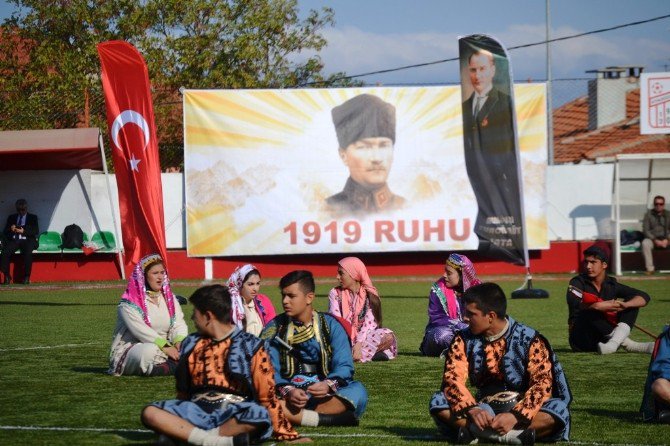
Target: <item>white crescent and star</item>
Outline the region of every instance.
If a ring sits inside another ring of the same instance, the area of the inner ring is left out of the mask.
[[[120,150],[122,149],[119,139],[119,133],[125,125],[131,123],[137,125],[142,131],[144,135],[144,144],[143,151],[145,150],[150,141],[150,131],[149,126],[143,115],[136,111],[132,110],[126,110],[118,114],[113,122],[111,130],[112,139],[116,147]],[[131,157],[129,161],[131,170],[139,172],[138,165],[142,159],[136,159],[131,149]]]

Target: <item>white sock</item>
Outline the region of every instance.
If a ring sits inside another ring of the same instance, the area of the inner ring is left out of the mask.
[[[301,426],[305,426],[314,427],[318,426],[319,416],[318,412],[312,410],[308,410],[304,409],[302,412]]]
[[[233,446],[233,437],[227,436],[220,436],[215,436],[211,435],[206,437],[203,443],[203,446]]]
[[[522,430],[514,430],[514,429],[509,431],[505,434],[499,437],[499,442],[505,444],[522,444],[521,440],[517,437],[524,431]]]
[[[203,445],[205,438],[209,436],[211,432],[195,427],[190,433],[187,440],[189,444],[198,445]]]

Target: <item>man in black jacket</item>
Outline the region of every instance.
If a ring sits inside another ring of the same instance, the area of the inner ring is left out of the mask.
[[[0,258],[0,270],[4,276],[3,285],[8,285],[11,281],[11,277],[9,273],[9,266],[11,255],[19,249],[24,259],[24,267],[25,273],[23,283],[29,285],[32,265],[32,251],[38,248],[38,243],[37,236],[39,233],[38,218],[36,215],[28,213],[28,202],[24,199],[20,199],[15,202],[17,214],[11,214],[8,218],[3,232],[5,240]]]

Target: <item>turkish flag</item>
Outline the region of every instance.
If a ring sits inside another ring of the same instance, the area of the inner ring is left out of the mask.
[[[123,243],[125,253],[125,268],[128,273],[140,259],[147,254],[159,253],[167,263],[161,176],[158,147],[148,72],[145,62],[137,49],[125,41],[107,41],[97,46],[101,62],[102,80],[106,103],[107,117],[118,190]]]

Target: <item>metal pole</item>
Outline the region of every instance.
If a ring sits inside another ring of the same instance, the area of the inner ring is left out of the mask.
[[[111,188],[109,178],[104,149],[104,143],[101,132],[99,135],[99,145],[101,152],[103,166],[110,205],[114,230],[116,241],[116,247],[118,255],[119,263],[122,279],[125,280],[125,270],[123,254],[123,242],[118,233],[115,210],[112,198]]]
[[[553,166],[554,162],[553,127],[553,116],[552,93],[552,82],[551,59],[550,42],[549,44],[550,36],[550,0],[545,0],[546,14],[546,56],[547,98],[547,105],[548,111],[547,115],[548,123],[547,127],[548,133],[548,164]]]

